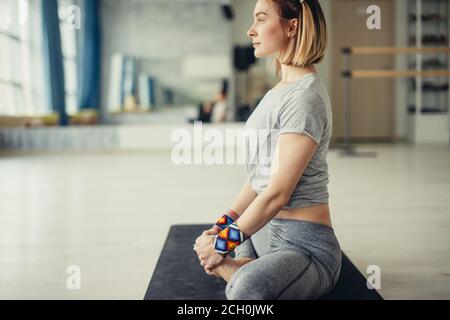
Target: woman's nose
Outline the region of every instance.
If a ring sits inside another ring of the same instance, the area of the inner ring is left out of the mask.
[[[255,33],[253,29],[253,25],[247,32],[248,37],[252,38],[253,37],[255,36]]]

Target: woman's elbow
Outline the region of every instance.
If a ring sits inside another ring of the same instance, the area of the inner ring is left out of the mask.
[[[290,196],[285,193],[281,192],[272,192],[268,191],[266,196],[269,206],[278,212],[280,210],[289,202]]]
[[[290,199],[290,196],[284,195],[280,195],[277,200],[276,202],[278,206],[279,210],[280,210],[287,205]]]

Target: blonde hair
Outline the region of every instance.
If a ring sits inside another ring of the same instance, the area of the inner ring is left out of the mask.
[[[280,17],[280,21],[284,30],[288,27],[288,20],[297,18],[299,21],[295,40],[292,47],[285,46],[281,50],[279,56],[275,59],[276,67],[276,75],[280,76],[281,64],[303,67],[319,63],[323,60],[327,45],[327,27],[323,12],[318,0],[305,0],[302,2],[299,0],[271,0]]]

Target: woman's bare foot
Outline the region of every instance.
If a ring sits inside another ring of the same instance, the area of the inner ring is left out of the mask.
[[[205,270],[208,274],[223,278],[228,283],[230,279],[235,272],[241,267],[247,263],[253,260],[254,259],[248,258],[242,258],[234,259],[229,256],[225,258],[222,263],[215,268],[211,270]]]

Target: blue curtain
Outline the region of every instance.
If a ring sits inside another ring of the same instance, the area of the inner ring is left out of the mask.
[[[64,78],[63,57],[62,52],[60,30],[59,26],[58,7],[57,0],[42,0],[42,11],[43,33],[45,69],[46,83],[48,84],[47,89],[48,99],[52,110],[57,111],[59,115],[59,124],[63,126],[68,125],[68,117],[66,112],[65,99],[65,87]]]
[[[98,110],[100,107],[100,74],[101,70],[100,65],[100,52],[101,33],[100,29],[99,0],[83,0],[81,4],[82,10],[82,26],[79,35],[78,68],[78,101],[80,110],[89,108]]]

